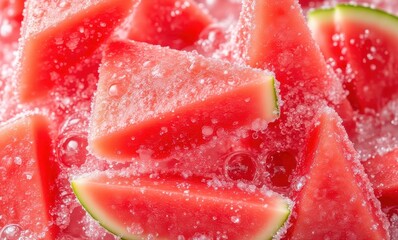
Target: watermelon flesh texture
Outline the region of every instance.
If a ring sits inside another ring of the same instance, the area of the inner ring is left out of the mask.
[[[367,109],[372,109],[379,112],[387,103],[396,97],[396,91],[398,83],[396,80],[397,73],[396,66],[396,59],[397,47],[395,43],[396,33],[392,30],[398,18],[383,12],[365,7],[344,5],[339,5],[335,8],[326,10],[317,10],[309,14],[309,25],[313,31],[316,40],[319,44],[323,53],[326,58],[332,58],[334,61],[334,67],[345,79],[346,88],[349,92],[348,98],[354,108],[363,112]]]
[[[328,65],[332,67],[336,75],[342,83],[345,89],[349,88],[348,85],[354,79],[351,67],[347,65],[346,49],[344,47],[344,38],[339,29],[335,24],[334,20],[335,10],[334,8],[321,8],[309,12],[307,17],[310,30],[314,39],[319,46],[322,53]],[[339,115],[343,120],[343,124],[351,139],[355,137],[356,133],[356,123],[354,119],[355,115],[354,110],[351,103],[354,102],[352,95],[348,92],[347,99],[344,100],[339,104],[335,108]]]
[[[379,51],[375,46],[369,47],[370,40],[367,38],[371,38],[380,44],[388,44],[384,48],[395,48],[390,40],[391,32],[386,35],[380,34],[376,37],[374,31],[380,28],[374,27],[375,23],[369,24],[364,20],[358,20],[358,30],[363,29],[363,24],[367,25],[370,37],[364,38],[363,43],[358,43],[356,39],[347,40],[346,34],[343,30],[342,26],[346,23],[342,16],[337,24],[336,15],[339,8],[349,8],[351,13],[342,15],[360,15],[364,12],[371,12],[365,16],[375,16],[382,15],[381,19],[390,19],[387,21],[394,21],[394,17],[382,12],[378,10],[357,6],[346,6],[342,5],[330,10],[315,10],[309,14],[309,25],[326,58],[334,58],[332,62],[339,63],[333,65],[345,82],[345,88],[351,93],[347,96],[349,101],[355,111],[351,121],[355,119],[354,134],[350,133],[350,136],[363,160],[379,155],[383,155],[397,147],[396,134],[395,114],[398,99],[395,92],[392,90],[396,88],[393,78],[380,80],[379,71],[383,71],[382,75],[394,75],[394,70],[390,71],[386,70],[388,65],[394,65],[395,57],[382,59],[378,56],[377,60],[373,60]],[[366,62],[355,57],[351,58],[350,51],[354,51],[355,56],[357,49],[349,50],[356,47],[363,51],[362,56],[366,53]],[[386,62],[380,69],[374,69],[373,74],[364,68],[370,68],[369,64],[373,64],[371,61]],[[355,89],[361,85],[363,89],[368,89],[376,88],[369,95]],[[350,22],[351,28],[354,28],[355,22]],[[387,24],[383,24],[383,28],[387,29]],[[368,105],[365,103],[370,101],[375,101]],[[340,62],[334,61],[340,58]],[[356,61],[356,65],[350,62]],[[375,53],[369,54],[372,50]],[[358,80],[357,76],[362,76]],[[347,48],[348,44],[352,45]],[[362,79],[365,75],[366,79]],[[383,51],[387,53],[390,51]]]
[[[54,205],[55,197],[58,193],[54,189],[57,167],[49,160],[51,152],[51,142],[48,131],[48,122],[45,117],[38,115],[32,115],[23,117],[7,123],[0,128],[0,155],[2,160],[0,167],[0,183],[2,187],[0,194],[0,229],[3,228],[2,239],[8,231],[14,231],[15,237],[24,237],[27,239],[54,239],[58,230],[53,224],[53,220],[50,212]]]
[[[257,189],[249,193],[234,187],[229,189],[221,187],[217,189],[207,185],[204,179],[193,177],[186,179],[176,176],[160,176],[153,178],[146,176],[127,177],[117,176],[108,177],[105,173],[97,176],[73,180],[72,186],[77,197],[86,210],[106,228],[110,231],[124,239],[131,239],[155,237],[161,239],[172,239],[183,238],[188,239],[201,237],[214,239],[224,237],[231,239],[270,239],[283,224],[289,215],[289,205],[285,199],[267,190],[261,191]]]
[[[292,0],[276,1],[264,1],[248,0],[243,2],[242,12],[239,20],[235,54],[235,61],[242,62],[252,67],[271,70],[275,72],[276,77],[280,82],[280,92],[283,102],[280,119],[268,125],[267,130],[255,134],[256,138],[249,137],[243,140],[246,148],[262,156],[269,156],[276,152],[285,152],[289,155],[295,155],[291,159],[295,161],[301,161],[302,151],[310,124],[316,111],[330,101],[341,101],[342,90],[339,83],[328,69],[316,43],[312,38],[305,19],[297,2]],[[290,176],[285,174],[284,179],[276,181],[290,183]],[[288,169],[294,167],[295,163],[284,166]],[[288,183],[285,188],[289,187]]]
[[[358,106],[359,110],[363,111],[367,108],[373,109],[377,111],[396,96],[396,91],[398,88],[398,61],[396,60],[398,52],[398,47],[396,43],[398,32],[393,30],[398,22],[398,18],[383,12],[370,9],[366,7],[343,5],[338,5],[336,8],[335,19],[336,23],[344,35],[345,43],[344,45],[347,49],[347,56],[352,69],[356,73],[351,92],[355,95],[356,101],[353,105]]]
[[[365,169],[373,185],[375,192],[384,206],[398,206],[398,148],[381,156],[377,156],[373,158],[367,160],[364,164]]]
[[[78,75],[81,71],[78,66],[88,60],[107,38],[111,35],[113,31],[129,13],[133,9],[134,1],[130,0],[126,1],[122,0],[100,0],[83,2],[79,1],[61,2],[48,0],[36,1],[26,1],[26,16],[22,28],[22,35],[21,46],[18,58],[20,62],[16,76],[19,82],[19,88],[20,100],[24,102],[29,102],[41,97],[46,96],[51,89],[56,85],[61,85],[68,80],[67,75]],[[74,91],[71,91],[72,96]]]
[[[341,124],[341,120],[333,110],[326,108],[320,115],[310,136],[307,146],[304,164],[300,167],[302,175],[295,205],[293,225],[288,231],[288,239],[389,239],[387,222],[373,193],[363,168],[359,161],[359,157],[348,138]]]
[[[193,45],[198,39],[201,32],[209,25],[213,22],[210,16],[201,9],[195,1],[163,0],[149,0],[145,1],[141,1],[135,10],[131,24],[131,28],[129,31],[128,38],[136,41],[145,42],[156,45],[167,46],[176,49],[183,49]]]
[[[278,115],[278,102],[273,76],[267,72],[234,65],[217,60],[207,59],[195,54],[191,54],[149,45],[145,43],[119,41],[111,43],[106,52],[100,71],[100,79],[94,105],[90,131],[89,142],[91,148],[95,154],[115,160],[128,160],[139,155],[142,151],[149,152],[152,158],[165,158],[173,151],[180,149],[190,149],[209,141],[215,136],[218,130],[231,131],[241,126],[251,127],[254,121],[262,129],[267,122],[274,120]],[[170,59],[174,59],[173,64],[170,64]]]
[[[15,58],[15,53],[18,48],[18,39],[20,36],[19,30],[21,26],[23,3],[25,2],[22,0],[15,0],[11,1],[0,1],[0,29],[2,29],[0,32],[0,99],[5,98],[5,94],[7,82],[12,78],[13,70],[13,62]],[[1,104],[4,101],[0,101]]]

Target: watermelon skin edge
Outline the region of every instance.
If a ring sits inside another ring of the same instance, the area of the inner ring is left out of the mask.
[[[284,234],[285,230],[288,226],[292,211],[292,202],[288,201],[284,203],[284,207],[279,209],[285,213],[284,217],[280,219],[274,228],[267,228],[262,232],[253,238],[253,240],[265,240],[264,235],[268,235],[271,231],[273,232],[272,237],[268,238],[269,240],[274,239],[278,239]],[[84,197],[80,193],[78,185],[79,180],[72,180],[71,183],[71,187],[75,195],[79,202],[89,215],[95,220],[106,230],[110,233],[114,235],[119,237],[123,240],[135,240],[142,239],[142,236],[134,235],[126,236],[122,236],[124,237],[118,235],[117,230],[113,230],[116,228],[111,227],[107,224],[103,223],[97,215],[90,211],[88,207],[87,208],[88,203]],[[121,229],[119,232],[123,232],[125,230]],[[162,237],[158,239],[163,239]],[[84,181],[79,182],[85,182]]]

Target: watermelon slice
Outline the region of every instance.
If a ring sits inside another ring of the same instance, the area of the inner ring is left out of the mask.
[[[132,26],[128,35],[129,39],[164,46],[168,46],[175,49],[182,49],[192,45],[198,40],[200,34],[212,21],[211,17],[202,10],[195,1],[189,0],[182,1],[178,0],[147,0],[145,1],[141,1],[135,10],[132,22]]]
[[[398,22],[398,17],[393,16],[384,12],[366,7],[346,5],[337,5],[336,10],[335,20],[344,35],[345,45],[350,64],[355,74],[352,89],[357,99],[357,103],[360,110],[367,108],[378,110],[397,95],[398,83],[398,59],[396,59],[398,54],[398,47],[396,43],[398,38],[398,31],[394,29]]]
[[[310,121],[319,106],[324,104],[329,97],[339,101],[341,91],[339,83],[330,76],[326,63],[312,37],[298,3],[294,0],[272,1],[246,0],[243,4],[237,35],[237,53],[238,61],[242,60],[250,66],[273,70],[281,83],[280,89],[284,102],[284,111],[281,111],[281,118],[275,122],[272,133],[266,133],[277,141],[276,145],[283,145],[294,148],[300,148],[306,133],[306,123]],[[267,139],[263,141],[271,144],[275,140]]]
[[[55,239],[57,228],[53,225],[50,210],[54,203],[55,192],[53,186],[57,169],[52,162],[49,161],[51,150],[50,146],[51,142],[48,133],[48,124],[47,119],[39,115],[31,115],[9,122],[0,128],[0,184],[2,188],[0,192],[0,229],[5,226],[11,224],[18,224],[22,230],[23,236],[27,239]]]
[[[92,216],[104,227],[123,239],[137,239],[155,237],[161,239],[193,239],[197,238],[214,239],[270,239],[283,224],[289,215],[289,205],[285,199],[268,191],[262,192],[258,190],[250,193],[241,190],[236,187],[229,189],[209,187],[203,180],[193,178],[189,179],[179,178],[175,176],[163,176],[159,178],[141,177],[127,177],[115,176],[109,177],[105,174],[74,180],[72,186],[76,195],[81,203]]]
[[[372,183],[376,193],[384,206],[398,205],[398,148],[386,154],[369,159],[364,163],[365,169]]]
[[[246,0],[243,4],[237,39],[237,51],[240,57],[250,66],[275,71],[276,76],[281,82],[281,96],[288,96],[292,88],[298,88],[305,89],[307,94],[311,94],[324,96],[328,90],[333,90],[336,84],[328,75],[327,67],[317,46],[312,38],[305,19],[301,12],[301,9],[296,0],[271,1],[273,0]]]
[[[280,89],[281,95],[284,102],[280,118],[276,121],[270,124],[266,131],[255,133],[256,138],[249,138],[243,140],[245,146],[265,156],[277,152],[284,152],[288,158],[268,158],[272,161],[276,160],[283,163],[286,173],[273,178],[272,182],[277,185],[290,182],[290,177],[287,173],[292,172],[295,163],[288,163],[288,161],[299,161],[312,120],[318,109],[327,104],[327,100],[340,101],[342,91],[340,83],[331,75],[319,49],[312,37],[297,0],[244,0],[238,27],[236,42],[236,58],[238,62],[242,61],[249,66],[273,70],[277,79],[281,81]],[[280,166],[280,163],[269,162],[270,166]]]
[[[296,200],[295,217],[292,227],[289,232],[289,239],[389,239],[386,223],[376,199],[371,189],[370,184],[359,161],[358,157],[341,124],[341,120],[333,110],[329,109],[323,111],[315,124],[315,128],[308,142],[306,153],[305,163],[301,169],[303,176],[297,183],[296,189],[301,189]]]
[[[396,43],[398,32],[394,30],[398,22],[398,18],[383,11],[361,6],[345,5],[337,5],[334,9],[328,10],[317,10],[309,15],[309,21],[313,31],[314,35],[326,57],[331,57],[337,60],[337,67],[342,69],[344,73],[352,75],[347,78],[346,88],[350,91],[349,99],[354,108],[363,112],[367,109],[372,109],[378,111],[397,95],[398,83],[397,79],[398,71],[398,61],[396,57],[398,53],[398,47]],[[343,44],[341,45],[337,42],[330,41],[339,37]],[[345,59],[340,61],[342,51],[346,54]],[[351,69],[345,69],[348,63]]]
[[[334,21],[335,12],[335,8],[322,8],[308,12],[308,25],[311,30],[312,35],[315,40],[319,46],[326,60],[331,63],[331,64],[340,77],[346,70],[347,61],[345,57],[345,50],[343,51],[344,36],[340,32]]]
[[[231,64],[197,55],[149,45],[145,43],[117,41],[110,44],[106,51],[100,71],[100,79],[94,105],[90,130],[89,143],[94,153],[107,158],[117,160],[128,160],[144,151],[151,154],[153,158],[161,158],[166,156],[172,151],[179,149],[189,149],[212,139],[217,136],[217,131],[221,129],[228,131],[244,126],[259,125],[274,120],[278,115],[278,101],[274,84],[274,77],[267,72]]]
[[[19,63],[18,71],[16,76],[19,82],[19,92],[21,101],[28,102],[44,96],[56,85],[62,85],[63,81],[67,81],[66,74],[75,74],[79,72],[82,64],[89,59],[92,55],[106,39],[110,36],[113,31],[129,13],[133,7],[134,0],[105,0],[83,1],[28,0],[26,3],[26,10],[24,22],[22,28],[22,36],[21,45],[19,53]]]

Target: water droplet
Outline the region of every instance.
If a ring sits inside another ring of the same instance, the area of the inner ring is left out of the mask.
[[[236,224],[240,223],[240,217],[238,216],[232,216],[231,219],[232,222]]]
[[[15,157],[14,162],[15,164],[20,165],[22,164],[22,161],[21,157]]]
[[[21,236],[22,232],[22,228],[17,224],[8,224],[1,229],[0,234],[0,239],[5,240],[18,240]]]
[[[4,19],[6,20],[3,20],[3,22],[0,27],[0,36],[5,37],[9,36],[11,33],[13,29],[11,24],[10,24],[8,20]]]
[[[119,95],[119,86],[116,84],[114,84],[110,86],[108,92],[110,96],[115,97]]]
[[[79,32],[82,33],[86,32],[85,31],[85,28],[81,26],[79,28]]]
[[[224,169],[226,177],[230,178],[232,180],[246,180],[251,181],[255,180],[255,179],[257,175],[257,165],[254,159],[251,154],[244,152],[237,152],[230,154],[226,159]]]
[[[212,127],[208,126],[203,126],[202,129],[202,134],[205,136],[211,136],[213,134],[214,130]]]

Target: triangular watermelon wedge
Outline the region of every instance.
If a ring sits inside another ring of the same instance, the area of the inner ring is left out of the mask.
[[[337,63],[335,68],[340,70],[346,80],[345,84],[347,89],[350,93],[348,97],[353,107],[363,112],[367,109],[378,111],[384,107],[388,102],[397,96],[398,83],[397,79],[398,73],[398,61],[396,57],[398,53],[398,47],[396,43],[398,38],[398,31],[394,29],[398,22],[398,17],[389,14],[380,10],[362,6],[341,4],[332,9],[324,9],[316,10],[309,14],[309,25],[313,32],[315,39],[319,44],[326,58],[333,58]]]
[[[319,8],[308,13],[308,25],[311,31],[312,35],[316,42],[319,46],[322,53],[327,62],[331,64],[339,76],[346,73],[347,61],[345,57],[346,50],[343,51],[344,40],[344,36],[341,34],[340,30],[336,25],[334,21],[335,12],[335,8]]]
[[[280,118],[269,125],[266,131],[256,133],[256,139],[249,137],[243,140],[244,144],[249,148],[266,155],[273,152],[283,152],[294,156],[290,161],[299,160],[311,122],[318,109],[330,101],[337,102],[341,101],[342,90],[341,85],[329,70],[325,61],[318,47],[312,37],[301,8],[296,0],[244,0],[239,21],[236,42],[235,60],[257,68],[273,70],[280,84],[280,92],[283,103]],[[285,175],[283,182],[288,182],[289,176]],[[294,166],[295,162],[287,165]]]
[[[294,219],[288,235],[289,239],[389,239],[387,222],[373,193],[369,182],[363,168],[358,159],[358,155],[350,142],[338,116],[332,109],[326,109],[319,116],[307,145],[305,161],[301,168],[302,177],[296,184],[296,189],[300,189],[296,201],[294,212]]]
[[[233,131],[239,128],[249,128],[254,125],[260,128],[266,128],[268,122],[275,120],[279,115],[278,99],[273,74],[268,72],[243,66],[235,65],[215,59],[205,58],[197,54],[184,52],[138,42],[126,41],[116,41],[109,44],[100,70],[100,78],[96,95],[90,124],[89,143],[94,153],[106,158],[121,161],[128,161],[145,151],[155,160],[169,156],[171,152],[181,149],[192,149],[217,137],[217,131]]]
[[[247,0],[243,2],[242,11],[239,22],[237,38],[237,57],[242,59],[247,65],[259,68],[273,70],[281,82],[281,95],[286,96],[290,93],[292,89],[302,89],[307,94],[323,97],[330,91],[338,87],[336,82],[329,76],[326,64],[316,44],[312,37],[300,7],[296,0],[281,0],[277,1],[267,0]]]
[[[57,227],[53,224],[53,219],[50,213],[54,203],[56,194],[54,189],[55,179],[57,175],[57,166],[49,160],[51,152],[51,142],[48,130],[48,122],[45,117],[38,115],[32,115],[16,119],[0,127],[0,184],[2,188],[0,192],[0,228],[13,224],[18,224],[21,230],[21,237],[25,239],[55,239],[57,232]]]
[[[397,96],[398,84],[398,60],[396,57],[398,54],[398,45],[396,44],[398,39],[398,31],[396,27],[398,23],[398,17],[394,16],[382,11],[366,7],[347,5],[339,5],[336,7],[335,20],[336,24],[341,30],[344,36],[345,46],[347,49],[347,57],[355,75],[352,88],[353,93],[356,98],[358,107],[362,112],[366,108],[377,110],[385,106],[387,102]]]
[[[212,18],[193,0],[187,0],[183,1],[177,0],[144,0],[146,1],[141,1],[135,10],[133,16],[132,25],[128,37],[129,39],[137,41],[146,42],[152,44],[170,47],[174,49],[182,49],[193,45],[198,39],[201,32],[209,25],[213,22]]]
[[[267,132],[266,135],[272,136],[272,140],[268,139],[263,141],[271,144],[275,141],[275,145],[283,145],[294,148],[300,148],[306,133],[306,127],[320,105],[325,104],[327,99],[331,98],[340,99],[341,89],[340,84],[330,73],[319,49],[312,37],[297,0],[282,0],[278,1],[268,0],[247,0],[243,2],[236,40],[236,60],[241,61],[250,66],[274,71],[277,78],[281,82],[280,91],[284,104],[280,119],[274,123],[272,128],[273,132]]]
[[[386,206],[394,206],[398,205],[398,148],[383,155],[368,159],[364,164],[365,170],[367,173],[371,182],[372,182],[375,192],[378,196],[382,204]]]
[[[61,85],[69,79],[65,79],[65,75],[79,73],[79,64],[84,64],[107,38],[110,36],[113,31],[130,12],[133,8],[134,0],[105,0],[83,1],[78,0],[68,1],[42,0],[27,0],[26,5],[25,17],[22,28],[20,45],[18,70],[16,77],[19,83],[19,89],[20,99],[24,102],[28,102],[37,98],[45,96],[56,84]]]
[[[251,239],[270,239],[284,223],[289,215],[289,204],[285,199],[267,190],[261,191],[257,189],[247,192],[236,187],[228,188],[210,186],[211,181],[193,177],[186,179],[181,177],[167,175],[158,177],[138,176],[124,176],[108,173],[74,180],[71,185],[77,197],[86,210],[105,228],[116,235],[124,239],[145,239],[153,236],[159,239],[220,239],[224,238],[240,240]]]

